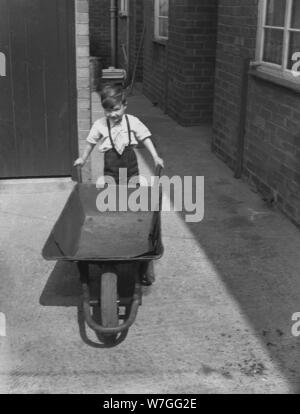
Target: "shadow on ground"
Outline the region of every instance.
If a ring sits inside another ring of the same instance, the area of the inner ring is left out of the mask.
[[[50,306],[77,307],[77,318],[80,336],[83,341],[88,345],[95,348],[110,348],[118,345],[125,340],[128,332],[128,330],[117,336],[114,340],[110,340],[96,333],[96,335],[100,343],[91,340],[88,336],[83,310],[82,299],[82,290],[79,273],[76,265],[70,262],[58,261],[54,267],[49,277],[41,295],[39,301],[42,306]],[[91,299],[96,299],[100,288],[100,278],[98,266],[90,266],[91,271],[90,280],[90,289]],[[97,323],[101,323],[99,313],[96,306],[93,309],[93,317]]]
[[[186,210],[178,214],[186,227],[217,272],[222,283],[252,327],[255,334],[283,375],[289,382],[294,392],[300,392],[300,353],[299,340],[291,334],[292,314],[300,310],[300,280],[299,276],[300,262],[300,237],[298,229],[285,217],[279,212],[267,206],[258,194],[255,194],[245,182],[233,178],[233,172],[210,151],[210,127],[183,128],[165,116],[161,121],[161,112],[148,104],[143,106],[143,98],[136,97],[132,105],[134,111],[150,128],[156,139],[159,151],[165,162],[164,174],[168,176],[205,176],[205,210],[204,219],[198,223],[185,223]],[[243,372],[247,375],[266,373],[265,367],[249,360]],[[168,229],[168,236],[178,237],[175,233]],[[144,162],[149,163],[149,159],[144,157]]]

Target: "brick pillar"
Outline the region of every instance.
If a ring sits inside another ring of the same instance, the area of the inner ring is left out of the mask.
[[[79,153],[81,154],[85,146],[87,136],[91,126],[91,106],[90,83],[89,58],[90,55],[89,50],[89,4],[88,0],[76,0],[76,55],[77,77],[77,98],[78,132]],[[91,173],[91,169],[90,158],[89,160],[83,169],[83,181],[90,181]]]

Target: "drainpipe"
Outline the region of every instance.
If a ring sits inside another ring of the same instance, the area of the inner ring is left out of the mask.
[[[110,3],[110,10],[111,30],[111,65],[114,67],[118,66],[117,65],[117,51],[118,37],[117,32],[118,34],[117,25],[117,16],[118,4],[118,0],[111,0]]]
[[[237,147],[237,154],[236,165],[234,175],[235,178],[241,178],[243,169],[244,153],[245,129],[247,111],[248,91],[248,75],[250,63],[250,58],[245,58],[243,62],[242,77],[241,93],[240,100],[240,114],[238,134]]]

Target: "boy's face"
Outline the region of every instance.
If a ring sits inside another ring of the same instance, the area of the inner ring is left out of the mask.
[[[118,123],[121,121],[124,114],[126,110],[127,105],[120,103],[121,104],[116,104],[113,108],[109,109],[104,109],[104,113],[106,117],[114,123]]]

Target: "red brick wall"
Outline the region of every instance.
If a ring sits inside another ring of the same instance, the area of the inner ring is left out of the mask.
[[[152,101],[156,101],[171,116],[183,125],[193,125],[211,121],[213,106],[213,90],[216,38],[217,1],[213,0],[170,0],[169,23],[169,41],[164,45],[153,41],[154,19],[154,9],[153,0],[144,1],[145,9],[145,19],[147,23],[147,30],[144,51],[144,92]]]
[[[249,80],[243,175],[260,191],[268,198],[277,197],[278,205],[294,222],[300,224],[300,96],[291,90],[278,86],[271,82],[258,79],[250,75]],[[218,23],[218,35],[216,65],[213,134],[213,148],[220,157],[228,163],[231,168],[235,168],[237,155],[237,145],[240,110],[240,101],[243,58],[248,57],[254,60],[255,52],[258,4],[257,0],[219,0]]]

